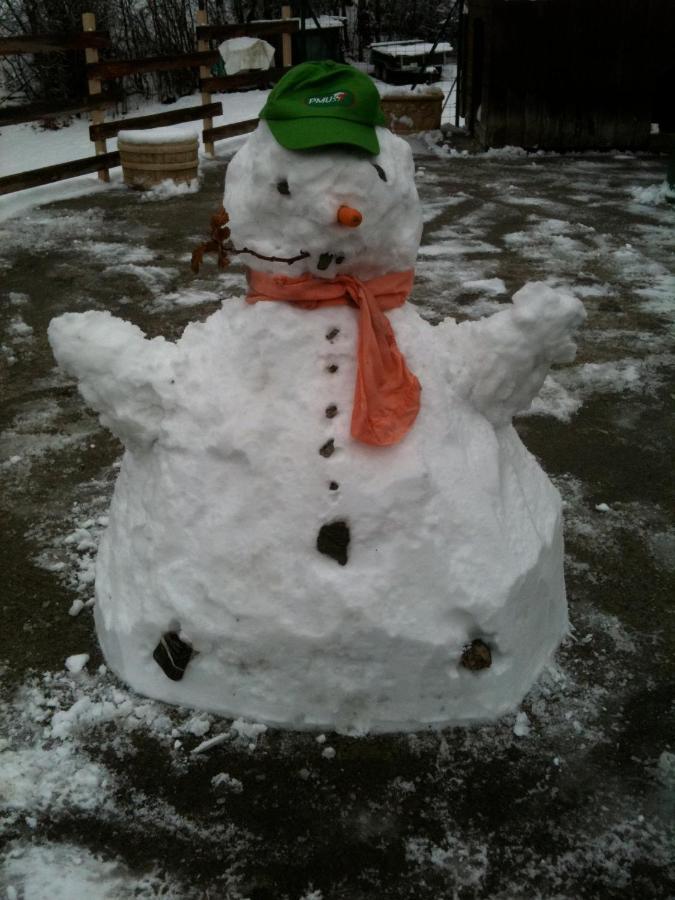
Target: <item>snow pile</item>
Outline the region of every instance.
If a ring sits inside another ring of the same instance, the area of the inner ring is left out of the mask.
[[[13,365],[24,355],[24,351],[29,348],[33,339],[33,328],[26,323],[20,315],[15,315],[10,321],[6,327],[5,331],[8,338],[8,342],[0,345],[0,354],[5,360],[8,365]]]
[[[38,400],[26,408],[12,420],[11,424],[0,435],[0,467],[19,465],[19,477],[28,475],[31,465],[51,453],[81,442],[88,438],[90,432],[80,423],[73,424],[71,433],[66,427],[58,431],[52,424],[61,412],[59,406],[52,401]]]
[[[430,257],[441,257],[464,256],[468,254],[497,254],[501,252],[501,248],[484,240],[484,235],[479,228],[471,227],[460,227],[448,224],[434,234],[434,243],[426,243],[420,250],[420,257],[424,259]],[[477,281],[490,282],[495,285],[498,279],[471,279],[464,282],[464,286],[471,289]]]
[[[495,148],[491,147],[483,153],[486,158],[506,159],[514,159],[526,157],[528,156],[528,151],[521,147],[510,145],[505,145],[505,146]]]
[[[656,184],[643,187],[637,186],[630,189],[630,194],[633,200],[638,204],[653,205],[661,205],[666,203],[675,201],[675,191],[665,181],[659,184]]]
[[[193,307],[203,304],[219,302],[222,298],[222,293],[210,290],[198,289],[185,289],[180,291],[163,294],[160,294],[154,298],[153,307],[154,311],[167,310],[178,307]]]
[[[10,848],[4,866],[4,880],[7,900],[47,900],[78,900],[83,897],[89,900],[149,900],[160,897],[170,900],[178,900],[182,895],[161,876],[153,873],[139,878],[131,873],[119,860],[106,860],[84,848],[67,843],[46,842],[38,846],[18,843]]]
[[[589,396],[593,394],[656,395],[667,380],[667,374],[673,362],[673,355],[669,353],[655,353],[639,358],[631,357],[571,367],[557,373],[555,385],[549,379],[532,405],[545,404],[559,400],[563,406],[569,406],[570,414],[576,411],[574,405],[579,398]]]
[[[572,394],[557,380],[548,374],[541,389],[530,405],[530,407],[520,415],[546,415],[554,417],[563,422],[569,422],[577,411],[581,408],[582,402],[580,398]]]
[[[115,280],[121,275],[128,275],[137,279],[149,293],[156,297],[162,294],[178,274],[178,270],[174,267],[154,265],[141,265],[131,262],[122,262],[106,267],[101,275]]]
[[[626,359],[599,363],[587,363],[579,367],[576,371],[576,377],[590,391],[603,393],[612,392],[641,391],[643,383],[642,372],[644,364],[641,360],[633,359]]]
[[[101,535],[108,523],[108,517],[103,515],[96,516],[96,511],[107,506],[107,494],[102,494],[90,501],[86,510],[82,510],[75,503],[72,514],[74,527],[72,531],[53,537],[45,548],[33,560],[36,565],[48,571],[58,573],[61,580],[79,595],[71,604],[69,611],[71,616],[77,616],[83,609],[93,607],[94,599],[92,595],[95,573],[95,556]],[[105,488],[100,482],[93,482],[92,487]]]
[[[117,221],[106,216],[100,208],[90,208],[85,211],[75,210],[62,211],[39,209],[31,211],[26,217],[3,226],[0,230],[0,255],[10,255],[18,250],[23,249],[38,255],[44,255],[62,249],[64,241],[81,242],[75,245],[85,251],[91,248],[95,253],[97,249],[107,247],[109,251],[113,243],[117,244],[121,252],[131,252],[112,238],[123,235],[128,239],[130,226],[128,222]],[[131,226],[139,237],[146,237],[145,233],[138,233],[138,229]],[[106,236],[106,243],[101,242],[101,236]],[[139,251],[148,249],[137,247]]]
[[[409,838],[406,842],[406,856],[408,860],[431,872],[440,870],[453,878],[454,882],[468,888],[480,888],[485,882],[488,872],[488,858],[487,845],[473,835],[458,831],[444,834],[440,846],[425,838]]]
[[[407,86],[403,87],[396,85],[390,85],[382,83],[378,87],[381,96],[386,97],[387,100],[396,100],[409,101],[411,96],[416,95],[420,97],[433,98],[444,98],[444,90],[436,84],[418,84],[413,87]]]
[[[81,674],[89,660],[89,654],[84,653],[69,656],[65,661],[65,667],[70,674],[76,675]]]
[[[116,830],[137,825],[139,837],[152,828],[172,833],[200,845],[213,840],[230,854],[235,836],[230,825],[212,820],[203,827],[158,796],[150,798],[124,777],[138,750],[134,742],[142,736],[158,742],[155,753],[164,754],[177,770],[186,756],[181,745],[194,743],[195,718],[186,711],[173,711],[170,718],[163,707],[120,689],[102,666],[97,674],[73,677],[64,673],[34,677],[21,685],[11,700],[0,699],[0,834],[5,841],[0,859],[0,893],[3,897],[50,898],[78,898],[187,897],[185,889],[176,887],[173,875],[167,883],[152,870],[152,861],[145,857],[142,873],[133,874],[113,858],[106,860],[84,848],[65,843],[56,846],[44,838],[54,834],[72,834],[73,822],[81,819],[114,825]],[[212,791],[214,804],[220,791],[238,792],[237,778]],[[91,835],[89,823],[80,834],[85,843]],[[210,727],[209,716],[199,716]],[[57,879],[59,884],[49,884],[49,878]],[[115,767],[115,759],[124,763]]]
[[[174,143],[181,144],[188,143],[197,144],[199,139],[199,131],[193,126],[187,128],[183,127],[179,128],[170,126],[145,129],[129,130],[122,130],[117,134],[118,141],[133,144],[159,144]]]
[[[435,84],[416,84],[409,93],[417,94],[417,95],[429,97],[444,97],[444,92],[442,88]]]
[[[128,131],[120,131],[117,135],[117,140],[129,144],[197,144],[199,140],[199,133],[194,126],[189,128],[169,126],[165,128],[147,128]]]
[[[200,187],[200,182],[198,178],[193,179],[189,182],[182,182],[178,183],[169,178],[164,180],[157,185],[143,192],[139,198],[140,202],[148,202],[159,201],[179,197],[198,192]]]
[[[422,42],[417,40],[399,41],[373,43],[369,47],[378,51],[385,55],[394,57],[417,56],[422,56],[427,55],[433,50],[438,53],[448,53],[452,52],[452,46],[447,42],[439,42],[435,44]]]
[[[137,327],[102,313],[68,314],[52,322],[49,336],[59,363],[78,378],[82,395],[127,447],[96,568],[96,626],[108,662],[123,679],[150,696],[290,728],[387,731],[494,717],[515,706],[545,665],[567,629],[559,496],[511,427],[511,416],[528,407],[554,361],[569,361],[574,353],[573,333],[583,319],[582,305],[567,291],[531,282],[493,317],[459,325],[450,319],[433,329],[409,303],[388,313],[398,344],[423,387],[423,405],[413,429],[399,444],[381,449],[358,443],[350,435],[359,322],[355,308],[330,306],[309,310],[282,303],[248,304],[232,297],[204,323],[191,323],[178,343],[146,338]],[[413,266],[422,226],[407,144],[380,128],[381,153],[375,160],[341,152],[291,153],[278,146],[263,123],[229,166],[225,196],[235,248],[253,267],[277,274],[331,277],[343,272],[366,280]],[[152,656],[161,638],[171,631],[193,652],[182,680],[170,680]],[[320,548],[320,530],[337,522],[349,534],[345,564]],[[463,660],[476,639],[490,646],[492,664],[474,671]],[[336,221],[340,205],[356,207],[364,216],[360,228],[345,228]]]
[[[346,17],[331,15],[320,14],[316,16],[317,21],[316,23],[313,16],[309,16],[305,18],[304,23],[305,30],[311,30],[316,29],[318,21],[318,28],[323,29],[338,28],[344,26],[346,21]],[[301,19],[295,18],[300,23]]]
[[[100,807],[101,796],[112,789],[110,774],[106,768],[94,762],[85,763],[70,744],[60,744],[52,748],[31,747],[18,750],[6,749],[0,756],[0,780],[3,790],[3,807],[7,815],[31,812],[40,814],[48,810],[55,813],[71,810],[92,811]]]
[[[151,262],[157,255],[146,246],[131,246],[121,241],[82,240],[75,238],[72,245],[86,258],[93,257],[111,266],[146,263]],[[141,194],[139,199],[143,198],[146,194]]]
[[[506,294],[506,287],[504,281],[500,278],[493,278],[491,279],[480,279],[471,281],[467,281],[464,285],[466,289],[474,290],[490,294]]]
[[[10,322],[7,327],[7,332],[9,336],[17,340],[22,341],[29,340],[33,334],[33,329],[19,316],[15,316]]]

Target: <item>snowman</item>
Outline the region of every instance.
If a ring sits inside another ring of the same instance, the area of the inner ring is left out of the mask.
[[[63,315],[50,324],[49,336],[58,363],[77,378],[82,396],[126,447],[96,568],[96,629],[106,660],[117,675],[140,693],[174,703],[293,729],[332,729],[352,733],[412,730],[495,718],[519,704],[568,630],[559,495],[514,430],[511,418],[536,396],[551,364],[574,358],[573,334],[585,315],[577,298],[538,282],[521,288],[506,309],[480,321],[429,325],[408,301],[422,229],[411,148],[385,128],[376,88],[367,76],[350,67],[324,61],[296,66],[272,90],[258,126],[228,166],[224,203],[230,218],[232,251],[248,264],[248,296],[230,298],[206,322],[189,324],[178,342],[148,338],[136,326],[103,312]]]

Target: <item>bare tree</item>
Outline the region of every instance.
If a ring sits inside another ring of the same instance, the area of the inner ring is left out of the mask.
[[[82,12],[94,12],[98,27],[111,33],[110,58],[139,58],[178,55],[195,49],[195,20],[199,0],[0,0],[0,36],[80,31]],[[5,95],[33,100],[74,99],[87,93],[86,65],[81,51],[6,57],[2,61]],[[360,0],[356,6],[370,11],[368,40],[410,38],[433,40],[452,0]],[[129,94],[137,93],[167,99],[193,92],[199,86],[196,71],[183,71],[132,76],[124,80],[124,91]],[[284,0],[202,0],[211,22],[246,22],[256,18],[279,18]],[[304,4],[304,13],[346,15],[348,1],[310,0]],[[298,0],[292,1],[293,14],[300,15],[303,8]],[[355,30],[359,18],[355,10],[348,18]],[[347,43],[358,47],[357,34],[349,34]]]

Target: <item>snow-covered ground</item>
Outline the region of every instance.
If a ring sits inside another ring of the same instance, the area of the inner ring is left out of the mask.
[[[95,149],[89,138],[90,119],[85,115],[70,119],[70,124],[56,130],[43,130],[37,122],[3,127],[0,136],[0,177],[75,159],[94,155]],[[214,127],[256,117],[264,104],[269,91],[254,91],[213,95],[213,102],[222,102],[224,114],[214,119]],[[145,101],[135,104],[130,100],[127,112],[114,115],[108,113],[106,120],[152,115],[200,105],[200,95],[193,95],[181,98],[169,106],[157,102]],[[201,120],[171,126],[178,132],[199,134],[201,143]],[[117,150],[117,138],[108,139],[107,151]],[[215,148],[224,146],[220,142]]]
[[[0,133],[0,177],[94,155],[95,149],[89,138],[89,118],[85,115],[73,118],[64,128],[43,130],[37,122],[4,127]],[[51,185],[34,188],[0,197],[0,221],[38,204],[104,190],[111,188],[102,184],[95,173],[68,179]],[[270,91],[253,91],[212,95],[213,102],[222,102],[224,113],[213,120],[216,127],[257,117]],[[145,101],[136,105],[130,101],[127,112],[107,116],[111,119],[144,116],[200,105],[200,94],[181,98],[170,106]],[[201,138],[202,124],[201,120],[171,126],[179,133],[199,135],[200,155],[204,156]],[[216,157],[230,154],[243,138],[234,138],[216,143]],[[121,184],[121,169],[111,169],[111,187]],[[117,150],[117,137],[107,141],[107,151]]]
[[[3,838],[0,895],[12,900],[65,898],[204,897],[310,900],[482,898],[665,898],[675,893],[669,823],[675,775],[668,654],[672,651],[672,597],[675,586],[675,524],[669,490],[672,468],[673,331],[675,324],[674,212],[662,192],[664,161],[619,154],[597,157],[529,156],[515,149],[470,158],[445,147],[437,135],[415,141],[418,183],[426,223],[414,297],[427,319],[479,317],[497,310],[523,282],[539,278],[582,296],[590,315],[575,364],[555,370],[518,430],[562,491],[566,511],[567,579],[574,632],[554,666],[518,710],[494,725],[389,738],[295,735],[163,705],[132,694],[102,666],[91,623],[93,563],[121,451],[84,408],[67,379],[55,369],[44,337],[49,318],[66,310],[109,309],[170,338],[244,286],[241,268],[218,275],[208,262],[197,278],[188,273],[189,251],[202,238],[222,191],[223,160],[204,165],[200,190],[191,194],[138,196],[118,186],[24,213],[0,224],[0,485],[0,506],[5,534],[0,550],[2,636],[0,640],[0,832]],[[29,139],[48,143],[66,138],[17,125]],[[84,156],[90,153],[83,124]]]

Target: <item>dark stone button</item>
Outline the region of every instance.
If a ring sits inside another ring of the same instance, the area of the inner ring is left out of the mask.
[[[492,662],[491,650],[488,645],[479,639],[475,639],[468,645],[464,647],[461,659],[461,664],[468,669],[472,671],[476,671],[490,667]]]
[[[163,634],[153,653],[153,657],[168,678],[174,681],[178,681],[182,679],[193,652],[191,646],[185,642],[174,631]]]
[[[350,530],[346,522],[342,521],[337,521],[322,526],[317,537],[317,548],[319,552],[332,558],[343,566],[347,564],[348,558],[348,547],[350,540]]]
[[[319,452],[323,457],[327,458],[331,456],[335,452],[334,440],[330,439],[320,448]]]
[[[331,481],[329,485],[329,490],[334,491],[338,490],[339,486],[338,482],[332,481]]]
[[[326,339],[330,341],[332,341],[336,338],[339,333],[339,328],[335,327],[334,326],[326,335]]]
[[[327,367],[327,371],[332,374],[336,373],[338,371],[339,367],[339,366],[335,364],[332,364]]]
[[[331,404],[326,408],[325,413],[326,417],[330,419],[336,416],[338,412],[338,408],[335,404]]]

